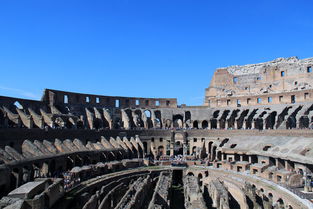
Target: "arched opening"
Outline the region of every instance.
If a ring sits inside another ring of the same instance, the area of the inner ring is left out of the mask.
[[[255,128],[259,130],[263,130],[263,120],[260,116],[259,118],[255,119]]]
[[[173,124],[174,128],[179,129],[183,128],[183,121],[181,119],[177,119],[173,121],[175,122]]]
[[[296,128],[297,126],[297,120],[296,116],[298,112],[302,109],[303,106],[298,106],[296,110],[294,110],[294,111],[288,118],[286,122],[286,128],[289,129]]]
[[[217,118],[219,115],[220,110],[216,110],[213,114],[213,118]]]
[[[115,117],[114,123],[114,127],[113,125],[114,129],[120,129],[121,125],[121,119],[117,117],[116,119]]]
[[[211,125],[211,129],[217,129],[217,120],[215,119],[211,119],[210,121]]]
[[[189,120],[191,120],[191,115],[190,111],[186,111],[185,114],[185,122]]]
[[[192,155],[194,155],[194,157],[197,153],[197,148],[198,147],[194,146],[192,148]]]
[[[237,121],[237,129],[242,129],[244,125],[245,121],[245,117],[248,115],[249,111],[250,110],[244,110],[241,114],[238,120]]]
[[[246,121],[246,129],[252,129],[252,123],[254,122],[253,119],[256,114],[258,110],[259,109],[254,109],[248,117]]]
[[[174,150],[174,155],[183,155],[183,145],[180,141],[176,141],[175,143]]]
[[[217,147],[215,146],[213,146],[212,155],[212,156],[211,160],[215,160],[216,156],[216,151]]]
[[[208,122],[209,121],[206,120],[202,121],[202,127],[203,129],[207,129],[208,127]]]
[[[173,124],[174,128],[183,128],[183,115],[177,114],[175,115],[173,115]]]
[[[198,121],[194,121],[193,123],[193,127],[194,129],[198,129],[199,128],[198,125]]]
[[[143,142],[144,149],[144,153],[147,154],[148,152],[148,147],[147,142]]]
[[[141,110],[138,109],[136,110],[132,113],[134,126],[137,127],[144,127],[144,124],[142,120],[142,115]]]
[[[201,188],[202,184],[202,179],[203,177],[201,173],[199,173],[198,176],[198,182]]]
[[[209,142],[208,146],[208,150],[210,155],[212,154],[212,146],[213,142],[211,142],[213,141]]]
[[[172,123],[170,119],[167,119],[165,122],[165,128],[169,129],[170,128],[171,128]]]
[[[217,153],[217,158],[220,162],[222,159],[222,153],[223,152],[219,151]]]
[[[162,122],[161,115],[161,111],[158,110],[153,113],[155,113],[156,123],[156,128],[162,128]]]
[[[164,151],[164,147],[163,146],[159,146],[158,149],[158,156],[163,156],[165,154]]]
[[[234,110],[231,115],[230,117],[227,121],[228,125],[228,129],[234,129],[235,127],[236,120],[238,113],[239,112],[241,111],[237,109],[238,110]]]
[[[226,125],[226,119],[230,111],[231,110],[224,110],[221,117],[218,122],[219,122],[220,128],[221,129],[225,129]]]
[[[266,118],[266,127],[264,128],[269,129],[274,129],[276,119],[277,113],[278,112],[274,111]]]
[[[309,128],[309,126],[310,122],[308,117],[306,116],[302,116],[299,121],[299,128],[304,129],[305,128]]]

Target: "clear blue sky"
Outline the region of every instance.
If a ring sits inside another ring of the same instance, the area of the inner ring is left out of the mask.
[[[256,0],[237,1],[231,0],[140,0],[36,0],[0,0],[0,95],[36,99],[40,99],[43,89],[47,88],[86,93],[108,95],[154,97],[177,97],[180,104],[199,105],[203,102],[204,90],[209,84],[214,71],[218,67],[246,64],[268,61],[280,57],[297,56],[301,58],[313,57],[313,0]]]

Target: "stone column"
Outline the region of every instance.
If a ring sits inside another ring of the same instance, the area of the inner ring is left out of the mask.
[[[228,120],[225,120],[225,128],[224,129],[228,130],[229,126]]]
[[[172,129],[171,133],[170,146],[170,156],[173,156],[174,155],[174,151],[175,137],[175,133]]]
[[[249,163],[252,163],[252,156],[249,156]]]
[[[235,120],[234,123],[234,129],[237,130],[238,128],[237,120]]]
[[[252,118],[251,129],[255,129],[255,120],[253,119]]]
[[[183,132],[183,156],[187,156],[188,143],[187,136],[187,132],[185,129]]]
[[[220,122],[221,121],[217,120],[217,129],[220,129]]]
[[[243,155],[240,155],[240,161],[243,161]]]

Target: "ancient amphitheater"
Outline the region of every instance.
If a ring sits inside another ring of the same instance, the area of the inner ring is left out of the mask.
[[[46,89],[40,101],[0,96],[0,208],[73,209],[103,209],[134,208],[138,209],[169,208],[187,208],[248,209],[313,208],[312,178],[313,166],[313,58],[300,60],[295,57],[281,58],[265,63],[217,69],[206,92],[203,106],[178,105],[176,98],[136,98],[93,95]]]

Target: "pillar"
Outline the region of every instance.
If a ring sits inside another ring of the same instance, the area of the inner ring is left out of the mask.
[[[175,137],[175,133],[172,129],[171,133],[170,146],[170,156],[173,156],[174,154],[174,149]]]
[[[187,132],[185,129],[183,132],[183,156],[187,156],[188,143],[187,136]]]
[[[243,155],[240,155],[240,161],[243,161]]]
[[[252,156],[249,156],[249,163],[252,163]]]
[[[238,128],[237,120],[235,120],[234,123],[234,129],[237,130]]]
[[[220,120],[217,120],[217,129],[220,129]]]

